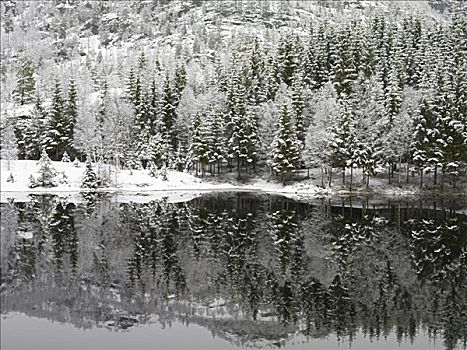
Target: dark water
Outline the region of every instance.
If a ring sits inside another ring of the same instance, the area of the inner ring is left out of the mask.
[[[79,203],[71,203],[53,196],[32,196],[30,202],[1,204],[1,273],[2,349],[223,349],[245,347],[311,349],[466,349],[467,336],[467,221],[465,201],[368,202],[364,199],[296,201],[276,196],[253,196],[244,192],[204,196],[188,202],[171,204],[164,200],[145,203],[119,203],[109,197],[89,195]]]

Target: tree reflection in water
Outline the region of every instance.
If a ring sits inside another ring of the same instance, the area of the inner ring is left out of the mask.
[[[1,290],[2,312],[21,311],[31,315],[69,322],[81,328],[102,327],[125,329],[139,323],[153,322],[155,316],[163,324],[176,320],[204,325],[218,335],[248,344],[260,340],[274,343],[298,332],[308,337],[321,338],[332,333],[350,342],[359,331],[375,341],[395,333],[399,342],[408,337],[412,342],[423,328],[432,339],[442,337],[447,350],[467,341],[467,236],[466,217],[449,206],[391,203],[371,207],[364,201],[355,209],[355,201],[334,206],[327,200],[310,204],[273,196],[254,196],[234,193],[207,196],[183,203],[172,204],[162,200],[143,204],[119,203],[106,196],[87,193],[82,203],[69,203],[54,196],[31,196],[31,202],[2,204],[2,265]]]

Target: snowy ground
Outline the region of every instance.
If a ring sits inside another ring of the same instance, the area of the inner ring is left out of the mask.
[[[120,170],[116,172],[114,167],[105,165],[103,170],[110,171],[111,184],[99,191],[113,193],[114,199],[120,201],[145,202],[156,199],[166,198],[172,202],[186,201],[196,197],[203,193],[218,191],[244,191],[262,193],[275,193],[294,198],[305,197],[318,197],[350,194],[341,184],[337,177],[332,188],[324,189],[318,186],[318,174],[312,174],[312,179],[299,181],[284,186],[277,181],[264,179],[254,178],[244,184],[222,182],[211,178],[201,179],[190,174],[182,172],[168,171],[167,181],[150,176],[147,170]],[[81,190],[80,185],[85,167],[85,163],[80,163],[79,167],[75,167],[72,163],[52,162],[53,166],[58,174],[57,179],[60,180],[66,174],[66,180],[52,188],[45,188],[39,187],[31,189],[28,185],[30,175],[37,176],[37,161],[27,160],[11,161],[11,172],[7,168],[7,161],[1,159],[1,202],[5,202],[10,198],[20,201],[28,200],[28,195],[32,193],[51,193],[79,200]],[[400,188],[396,185],[392,186],[387,186],[387,179],[377,178],[372,178],[369,190],[355,182],[353,194],[387,196],[393,197],[406,196],[412,196],[418,194],[417,186],[411,186]],[[10,172],[13,176],[14,182],[7,182]],[[93,166],[97,172],[97,165]],[[357,181],[358,172],[355,176]]]
[[[104,166],[104,170],[110,170],[111,185],[105,188],[101,188],[100,191],[117,194],[119,200],[138,202],[167,197],[172,201],[185,201],[195,197],[204,192],[221,191],[243,191],[292,194],[300,193],[306,195],[326,194],[327,192],[314,185],[302,183],[290,186],[284,186],[278,183],[268,182],[264,180],[256,180],[246,185],[235,185],[227,183],[216,183],[204,181],[188,173],[172,171],[168,171],[167,181],[150,176],[147,170],[134,170],[131,174],[130,170],[120,170],[116,172],[114,167]],[[8,171],[7,161],[1,159],[1,201],[5,202],[10,198],[17,200],[27,200],[28,194],[51,193],[62,195],[66,194],[79,196],[81,182],[86,164],[82,163],[76,168],[72,163],[52,162],[54,168],[58,174],[57,179],[62,179],[64,173],[67,179],[55,187],[49,188],[38,187],[29,189],[29,175],[37,176],[37,161],[27,160],[11,161],[11,171]],[[7,182],[10,172],[13,177],[13,182]],[[97,165],[93,166],[97,173]]]

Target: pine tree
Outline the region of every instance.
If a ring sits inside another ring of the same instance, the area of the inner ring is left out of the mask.
[[[49,119],[47,127],[45,142],[47,152],[55,159],[60,159],[60,155],[70,144],[68,127],[68,123],[64,109],[64,103],[60,86],[60,82],[56,79],[52,97],[52,105],[49,114]]]
[[[346,99],[343,99],[341,103],[340,114],[338,118],[336,127],[333,131],[331,141],[331,147],[333,151],[332,162],[334,167],[342,168],[343,174],[343,184],[345,184],[345,171],[348,165],[350,165],[352,171],[355,159],[352,158],[352,157],[355,146],[353,130],[354,118],[354,112],[350,102]]]
[[[171,151],[172,152],[170,145],[164,137],[160,132],[158,132],[150,137],[148,145],[148,158],[156,167],[160,168],[168,165],[170,160],[172,157]]]
[[[44,144],[46,133],[46,127],[48,123],[48,117],[46,112],[42,106],[42,102],[40,98],[39,94],[36,95],[34,107],[30,120],[29,118],[27,124],[22,132],[24,143],[24,154],[26,159],[30,159],[39,160]]]
[[[265,102],[267,98],[266,77],[266,73],[265,69],[266,65],[264,54],[258,37],[256,37],[250,50],[247,64],[248,74],[248,86],[247,93],[248,95],[247,100],[250,105],[258,105],[263,102]]]
[[[277,54],[278,68],[279,69],[282,81],[291,87],[293,77],[298,66],[298,59],[301,49],[301,44],[298,37],[299,36],[290,35],[286,36],[283,36],[279,41]]]
[[[177,96],[175,96],[173,89],[171,85],[168,75],[165,80],[164,85],[161,107],[162,119],[162,124],[164,131],[165,136],[171,145],[174,150],[177,148],[177,132],[174,127],[176,120],[176,110]]]
[[[70,153],[74,154],[74,130],[78,115],[77,97],[78,99],[76,84],[72,78],[69,82],[68,91],[68,97],[66,107],[67,131],[68,143],[67,148]]]
[[[89,159],[88,161],[87,159],[86,166],[81,184],[81,188],[88,189],[97,189],[99,186],[99,181],[91,163]]]
[[[304,111],[305,106],[304,95],[304,86],[302,74],[301,70],[297,70],[297,71],[293,78],[292,87],[291,101],[295,124],[295,128],[297,135],[298,140],[304,145],[305,139],[305,131],[306,129]]]
[[[35,180],[33,184],[29,184],[34,186],[31,187],[41,186],[44,187],[53,187],[57,186],[55,179],[57,174],[54,168],[53,168],[51,160],[45,151],[43,150],[39,161],[37,165],[39,166],[38,172],[38,176],[33,180]]]
[[[140,72],[145,69],[147,62],[146,57],[144,51],[141,51],[140,55],[138,59],[138,68],[139,72]]]
[[[238,176],[240,176],[240,170],[244,165],[247,171],[250,164],[254,166],[256,157],[256,147],[258,138],[257,133],[257,128],[256,117],[251,109],[247,109],[245,88],[240,76],[237,72],[232,79],[230,89],[229,112],[229,121],[227,125],[228,137],[227,145],[228,151],[228,156],[230,161],[235,160],[237,165]]]
[[[388,126],[390,128],[394,120],[398,115],[400,111],[402,100],[402,91],[400,85],[397,68],[393,65],[392,69],[390,70],[389,77],[389,82],[386,90],[385,103],[385,109]]]
[[[291,121],[291,116],[288,107],[284,104],[281,108],[277,132],[274,140],[272,146],[270,165],[274,173],[281,176],[281,179],[284,185],[285,183],[287,175],[294,170],[298,168],[300,160],[300,145],[296,135],[296,133]]]
[[[174,107],[177,108],[179,104],[183,91],[187,83],[187,78],[185,66],[180,64],[175,71],[174,78],[173,88],[174,96]]]
[[[351,48],[351,34],[348,28],[339,34],[338,49],[334,58],[335,62],[333,66],[332,73],[333,82],[338,95],[344,94],[348,96],[352,93],[352,85],[357,76],[357,67],[355,63],[355,59],[352,55]]]
[[[68,151],[65,151],[62,156],[61,162],[67,162],[67,163],[71,162],[70,158],[67,152]]]
[[[189,151],[190,156],[189,157],[192,162],[195,163],[196,173],[198,173],[198,164],[201,168],[202,176],[204,176],[206,169],[207,165],[212,162],[215,161],[212,148],[213,140],[209,124],[205,115],[197,114],[193,121],[193,135]]]
[[[420,187],[423,187],[423,175],[428,163],[428,159],[430,159],[432,149],[430,139],[431,131],[434,117],[433,112],[433,105],[430,96],[424,96],[421,101],[418,115],[415,120],[415,130],[413,144],[414,153],[413,154],[413,162],[420,172]]]
[[[35,85],[34,70],[32,61],[29,57],[25,56],[20,61],[20,65],[16,75],[17,77],[15,90],[14,88],[13,92],[13,96],[15,100],[21,105],[32,103],[34,99],[35,89],[36,89]]]
[[[227,141],[224,135],[225,129],[224,117],[221,111],[211,108],[209,116],[208,116],[211,121],[210,128],[210,138],[211,142],[210,147],[212,154],[211,163],[217,163],[217,169],[218,173],[220,173],[222,162],[226,161],[227,155]]]

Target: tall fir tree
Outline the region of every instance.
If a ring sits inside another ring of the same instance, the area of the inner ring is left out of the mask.
[[[33,102],[36,88],[36,85],[34,75],[34,69],[32,60],[28,56],[24,56],[26,57],[21,58],[16,76],[16,86],[13,92],[13,97],[15,101],[21,105],[28,104]]]
[[[273,142],[270,157],[270,166],[274,173],[280,176],[283,183],[285,183],[287,177],[290,173],[298,168],[300,161],[300,144],[297,138],[296,132],[293,126],[288,106],[284,104],[281,108],[280,113],[277,132]]]
[[[176,122],[176,109],[177,97],[174,92],[168,75],[166,77],[164,84],[162,99],[161,104],[162,125],[164,129],[164,134],[174,150],[176,150],[178,141],[177,136],[177,130],[175,130],[174,126]]]
[[[50,108],[45,142],[47,152],[53,159],[57,160],[61,159],[61,155],[71,143],[69,136],[68,123],[66,116],[64,102],[60,83],[57,79],[54,85],[54,89],[52,93],[52,104]]]
[[[69,140],[67,149],[68,153],[75,157],[76,154],[74,148],[74,130],[76,123],[78,115],[78,93],[75,81],[74,79],[70,79],[68,87],[68,97],[66,103],[66,113],[68,134],[67,136]]]

